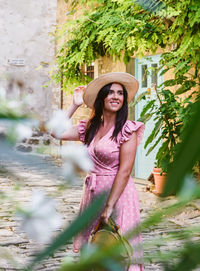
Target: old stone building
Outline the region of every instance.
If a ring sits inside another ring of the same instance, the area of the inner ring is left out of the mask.
[[[49,71],[55,55],[55,43],[52,34],[55,30],[56,22],[57,0],[48,1],[48,0],[37,1],[29,0],[18,0],[12,1],[0,0],[0,35],[1,39],[0,46],[0,87],[7,87],[8,81],[12,80],[23,83],[25,92],[30,95],[32,103],[30,108],[39,113],[40,117],[45,120],[48,119],[50,112],[54,107],[58,107],[60,102],[59,94],[54,86],[54,94],[52,91],[52,83],[48,84],[49,80]]]
[[[31,109],[38,113],[42,120],[47,120],[54,109],[63,108],[67,108],[72,101],[72,97],[61,92],[60,85],[56,85],[50,81],[50,71],[54,64],[56,51],[59,45],[54,38],[54,33],[56,25],[61,26],[66,22],[70,8],[70,1],[60,0],[44,1],[22,0],[9,1],[1,0],[1,23],[0,30],[1,42],[0,59],[1,65],[0,70],[1,86],[6,86],[9,77],[15,80],[24,82],[24,91],[31,96]],[[96,77],[107,72],[117,71],[128,72],[137,77],[140,82],[141,88],[139,92],[143,90],[142,87],[152,89],[152,83],[156,83],[163,80],[162,78],[156,78],[155,74],[148,78],[143,82],[144,72],[148,65],[158,65],[159,57],[159,53],[155,56],[150,56],[154,58],[152,64],[148,63],[148,57],[140,60],[133,57],[131,61],[127,66],[123,63],[119,61],[115,62],[109,57],[101,58],[92,63],[90,68],[85,67],[85,71],[92,77]],[[152,157],[146,159],[142,144],[136,158],[136,163],[135,172],[137,177],[143,178],[147,176],[152,168],[152,163],[155,153],[152,153]],[[76,124],[79,119],[87,119],[91,111],[83,105],[75,114],[73,119]],[[143,105],[141,104],[135,107],[130,107],[130,114],[129,118],[133,120],[137,119],[141,110]],[[150,168],[145,173],[140,171],[141,163],[145,164],[145,168]],[[73,16],[78,17],[81,13],[81,8]],[[145,138],[147,137],[149,128],[147,126]]]
[[[0,86],[6,86],[9,77],[24,82],[24,89],[32,98],[31,109],[39,113],[42,120],[47,120],[54,109],[63,108],[67,108],[72,101],[72,96],[62,93],[60,85],[55,85],[50,78],[50,71],[54,65],[56,51],[59,46],[54,37],[54,33],[56,26],[62,26],[68,18],[70,8],[70,1],[60,0],[43,1],[23,0],[8,1],[4,0],[0,0],[1,7],[0,14],[0,35],[1,39],[0,48]],[[155,93],[154,89],[156,85],[171,77],[172,73],[166,73],[163,77],[154,70],[159,66],[159,62],[162,51],[158,50],[154,55],[150,54],[140,59],[133,56],[128,65],[119,61],[115,62],[109,57],[100,58],[93,63],[91,63],[91,67],[85,67],[85,72],[94,78],[104,73],[117,71],[128,72],[135,76],[140,84],[138,95],[145,90],[149,90],[149,97],[154,97]],[[147,123],[144,138],[142,143],[138,149],[135,165],[135,176],[141,178],[147,178],[151,172],[159,145],[155,149],[147,158],[144,148],[144,144],[151,130],[153,119]],[[130,106],[130,113],[129,118],[132,120],[137,120],[146,101],[142,101],[134,107]],[[91,111],[83,105],[74,115],[73,120],[75,124],[80,119],[87,119]],[[71,16],[75,18],[81,14],[81,8]],[[151,73],[145,73],[148,68],[153,68]]]

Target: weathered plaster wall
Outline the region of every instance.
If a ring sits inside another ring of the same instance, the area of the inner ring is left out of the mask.
[[[46,89],[44,85],[49,81],[49,77],[48,73],[50,68],[49,65],[53,61],[55,54],[55,44],[50,33],[53,32],[56,24],[56,16],[57,0],[48,1],[48,0],[37,1],[33,0],[0,0],[0,35],[1,39],[0,46],[0,80],[0,86],[6,86],[8,76],[24,82],[25,86],[24,90],[32,96],[32,108],[39,113],[42,119],[46,120],[53,108],[59,107],[60,101],[60,93],[58,88],[54,88],[54,94],[52,94],[52,87],[51,83]],[[24,60],[25,64],[20,66],[12,65],[8,60]],[[35,69],[41,65],[41,69],[37,70]]]
[[[65,0],[57,0],[57,21],[58,25],[61,25],[65,23],[67,19],[68,18],[67,13],[70,9],[70,2],[65,2]]]

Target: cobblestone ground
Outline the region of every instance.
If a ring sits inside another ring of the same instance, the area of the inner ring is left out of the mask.
[[[42,188],[49,194],[56,197],[58,211],[63,216],[63,227],[70,223],[77,214],[82,192],[82,183],[64,190],[58,190],[59,185],[62,181],[62,177],[55,174],[58,167],[56,165],[49,167],[50,158],[46,157],[36,159],[32,162],[28,160],[22,164],[15,161],[8,157],[4,157],[0,162],[0,181],[1,193],[5,192],[10,198],[1,201],[0,210],[0,270],[21,270],[20,266],[26,264],[34,254],[43,247],[32,240],[28,239],[26,235],[20,231],[18,219],[13,215],[13,211],[17,202],[21,202],[24,206],[29,201],[31,192],[36,188]],[[152,228],[143,233],[144,242],[150,242],[156,237],[162,237],[173,231],[180,231],[182,227],[194,224],[200,223],[200,202],[196,203],[186,208],[182,212],[166,221],[158,226]],[[143,221],[152,209],[157,209],[169,203],[174,202],[175,198],[169,198],[162,202],[152,193],[146,191],[147,181],[135,179],[135,182],[139,193],[141,210],[141,217]],[[72,244],[69,244],[50,258],[45,261],[35,269],[40,270],[56,270],[64,256],[70,256],[76,258],[72,251]],[[146,264],[145,271],[156,270],[164,270],[158,263]],[[181,243],[171,242],[166,242],[162,249],[167,250],[181,245]],[[160,250],[161,246],[145,247],[145,256],[153,250]]]

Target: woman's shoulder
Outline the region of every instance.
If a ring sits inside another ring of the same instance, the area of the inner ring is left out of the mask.
[[[134,131],[137,135],[137,142],[138,146],[140,144],[144,133],[145,127],[144,123],[137,121],[135,121],[127,120],[123,126],[122,129],[121,134],[121,138],[120,143],[123,143],[124,141],[128,141],[131,137]]]
[[[127,130],[132,130],[136,131],[137,130],[141,127],[145,127],[144,123],[137,121],[126,120],[125,124],[124,124],[122,129],[126,130],[129,129]]]

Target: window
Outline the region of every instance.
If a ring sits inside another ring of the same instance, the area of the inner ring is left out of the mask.
[[[92,64],[88,66],[86,65],[85,64],[83,73],[88,76],[92,78],[93,80],[94,78],[94,63],[92,63]]]
[[[158,68],[157,70],[158,66],[157,64],[151,64],[151,82],[153,86],[157,86],[157,78]]]
[[[142,85],[143,89],[145,87],[147,87],[147,65],[141,65],[142,80]]]

